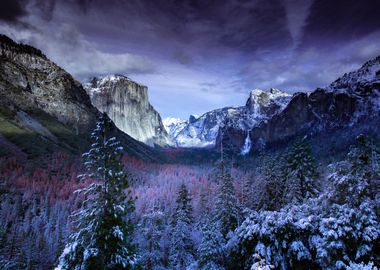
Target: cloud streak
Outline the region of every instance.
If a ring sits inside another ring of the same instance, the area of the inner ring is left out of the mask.
[[[185,118],[192,113],[198,114],[219,107],[243,104],[251,89],[276,87],[289,92],[308,91],[328,84],[342,74],[358,67],[366,61],[380,54],[380,18],[376,12],[380,7],[379,0],[335,0],[254,0],[250,1],[156,0],[103,1],[99,0],[18,0],[14,1],[5,0],[16,7],[7,18],[1,17],[0,31],[20,41],[32,44],[41,49],[52,59],[80,79],[90,76],[111,73],[122,73],[150,87],[151,101],[164,116],[170,115]]]

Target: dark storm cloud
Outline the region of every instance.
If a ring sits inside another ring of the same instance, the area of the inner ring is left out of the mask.
[[[56,5],[55,6],[56,1],[54,0],[38,0],[32,3],[33,6],[38,13],[41,18],[47,21],[51,21],[53,17],[53,13]]]
[[[42,49],[55,61],[79,78],[108,73],[123,73],[149,86],[151,100],[165,117],[170,114],[185,117],[191,113],[199,113],[222,106],[243,104],[249,91],[254,88],[265,88],[276,87],[289,92],[308,91],[328,84],[342,74],[358,67],[366,61],[380,54],[380,0],[227,0],[127,0],[16,0],[7,2],[19,8],[8,14],[7,24],[0,26],[0,30],[23,42],[30,43]]]
[[[24,0],[2,0],[0,4],[0,20],[10,22],[17,22],[19,18],[27,14],[26,10],[24,9],[26,1]]]
[[[352,0],[315,0],[311,7],[310,12],[304,32],[303,40],[304,45],[311,46],[317,43],[322,43],[330,45],[337,43],[345,42],[355,40],[363,37],[375,31],[378,31],[380,27],[380,0],[366,0],[362,1]]]
[[[103,26],[92,28],[85,22],[78,24],[90,32],[95,31],[94,35],[100,35],[103,27],[106,35],[112,35],[112,31],[118,29],[125,32],[136,41],[136,39],[142,42],[157,41],[151,44],[156,46],[169,43],[191,45],[194,50],[201,49],[200,53],[214,54],[221,47],[231,48],[245,51],[251,53],[259,49],[281,48],[292,44],[292,39],[287,27],[287,15],[283,2],[275,0],[269,1],[264,0],[248,1],[206,1],[194,0],[176,1],[172,0],[140,1],[135,0],[123,1],[112,0],[108,1],[95,0],[91,1],[70,2],[73,10],[80,8],[89,13],[96,13],[96,17],[113,26],[111,31]]]

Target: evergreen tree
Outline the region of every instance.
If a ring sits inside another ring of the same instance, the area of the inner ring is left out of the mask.
[[[335,167],[335,172],[330,177],[330,181],[334,183],[335,191],[331,196],[331,199],[339,204],[348,203],[354,208],[367,198],[371,200],[380,201],[380,148],[372,139],[363,135],[357,136],[357,142],[355,146],[351,147],[349,152],[345,161],[339,163]],[[379,207],[377,202],[376,205]]]
[[[202,239],[200,245],[198,249],[199,265],[201,270],[216,270],[223,269],[220,264],[222,260],[223,247],[225,243],[223,236],[220,231],[220,229],[218,225],[219,223],[212,222],[209,218],[205,223],[202,228]]]
[[[74,223],[77,229],[70,237],[70,242],[65,248],[60,258],[58,269],[82,270],[89,269],[131,269],[135,263],[135,247],[128,242],[134,226],[127,217],[134,209],[134,203],[129,194],[124,193],[129,186],[127,174],[121,161],[123,150],[116,138],[110,136],[112,129],[112,123],[104,113],[100,118],[92,135],[93,143],[89,152],[84,154],[86,172],[81,178],[94,180],[92,184],[75,192],[84,196],[84,200],[80,209],[73,213]]]
[[[238,225],[240,220],[241,213],[238,201],[236,197],[233,184],[233,180],[229,170],[227,169],[226,162],[222,160],[218,165],[218,179],[219,187],[216,204],[216,210],[215,217],[216,221],[220,223],[221,234],[225,237],[231,231],[235,229]]]
[[[252,209],[254,204],[254,200],[253,200],[255,196],[254,197],[253,187],[254,179],[250,177],[246,177],[243,181],[243,187],[241,201],[242,207]]]
[[[357,143],[356,147],[352,147],[348,155],[348,160],[351,166],[351,175],[355,176],[358,182],[357,190],[363,192],[362,196],[368,196],[371,200],[375,199],[376,195],[380,195],[380,148],[371,137],[360,135],[357,138]]]
[[[140,242],[139,246],[141,251],[141,257],[142,265],[144,269],[149,270],[163,269],[163,261],[162,263],[163,252],[161,244],[161,240],[164,228],[164,215],[162,211],[156,206],[154,206],[153,209],[143,216],[140,224],[139,225],[139,232],[141,233],[140,237]]]
[[[203,188],[200,193],[200,203],[199,201],[200,216],[196,225],[198,229],[202,230],[203,227],[210,217],[211,212],[211,208],[209,204],[208,197],[208,193],[209,191],[204,188]]]
[[[317,180],[319,176],[315,163],[311,153],[311,149],[309,145],[306,141],[302,140],[294,144],[293,146],[285,158],[285,175],[286,179],[285,202],[301,202],[305,199],[310,198],[314,196],[318,193],[318,189]]]
[[[191,238],[192,224],[192,214],[191,199],[188,192],[186,187],[183,183],[179,189],[178,196],[176,202],[176,207],[175,212],[173,216],[172,229],[171,245],[169,258],[172,269],[179,270],[186,269],[186,266],[190,265],[194,260],[194,246],[193,242]]]
[[[269,157],[264,160],[263,175],[263,186],[259,198],[258,209],[272,211],[280,209],[284,204],[283,200],[285,187],[284,175],[283,174],[283,169],[281,166],[281,158],[277,156],[278,157],[272,158]]]
[[[190,224],[193,222],[193,209],[191,203],[191,198],[187,188],[185,184],[182,184],[178,192],[178,196],[176,200],[176,205],[172,220],[173,224],[171,225],[176,225],[177,220],[179,219],[178,214],[183,214],[186,219],[185,223]]]

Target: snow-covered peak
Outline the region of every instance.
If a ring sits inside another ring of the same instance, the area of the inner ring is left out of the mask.
[[[340,90],[351,92],[360,92],[365,85],[376,83],[380,83],[380,56],[379,56],[367,62],[359,69],[345,74],[332,83],[331,82],[330,86],[326,89],[335,91]]]
[[[170,137],[171,138],[175,138],[178,134],[188,123],[188,121],[180,119],[181,118],[168,117],[164,119],[163,120],[163,124]]]
[[[84,88],[89,92],[90,96],[92,92],[100,92],[109,89],[114,85],[116,85],[120,83],[130,84],[134,84],[143,87],[141,88],[146,88],[145,86],[137,83],[133,81],[129,78],[126,76],[118,74],[112,74],[108,75],[89,78],[86,82],[83,83]]]
[[[279,89],[274,88],[270,88],[270,89],[266,91],[267,90],[257,89],[258,88],[251,90],[250,95],[250,97],[255,97],[263,95],[267,95],[270,99],[275,99],[280,97],[289,96],[291,95],[287,93],[282,91]]]
[[[115,74],[111,74],[113,75],[108,75],[96,78],[98,79],[98,84],[101,85],[112,82],[117,82],[121,80],[126,80],[130,81],[131,80],[127,77],[123,75]]]
[[[246,107],[255,118],[259,117],[264,114],[267,115],[269,110],[282,110],[289,102],[291,98],[291,95],[278,89],[272,88],[267,91],[259,89],[255,89],[251,91],[248,99],[246,103]]]
[[[176,136],[172,138],[178,146],[185,147],[202,147],[214,145],[220,129],[226,126],[245,131],[250,129],[261,122],[266,120],[283,109],[287,105],[291,98],[290,94],[281,91],[277,89],[271,89],[267,91],[259,89],[255,89],[250,92],[246,106],[236,107],[227,107],[210,111],[195,119],[191,118],[188,123]],[[242,154],[244,154],[250,146],[250,142],[248,138],[242,150]]]

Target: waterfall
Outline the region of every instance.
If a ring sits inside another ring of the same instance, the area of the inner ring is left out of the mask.
[[[241,150],[241,155],[246,155],[250,152],[251,146],[252,144],[251,139],[249,135],[249,131],[248,130],[247,134],[244,144]]]

